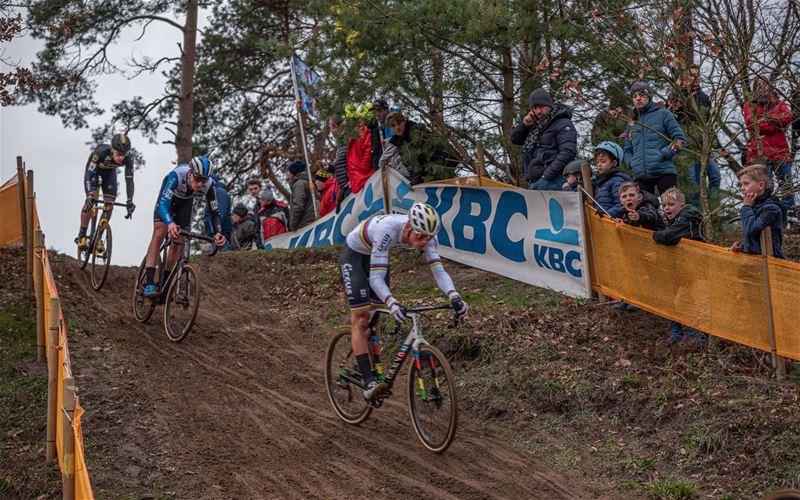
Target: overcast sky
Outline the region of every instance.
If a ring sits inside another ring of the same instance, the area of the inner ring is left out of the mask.
[[[0,184],[16,174],[16,156],[22,156],[28,169],[34,170],[34,184],[41,223],[48,247],[73,255],[75,251],[74,239],[78,233],[80,209],[84,199],[83,182],[85,164],[95,145],[87,145],[91,138],[90,129],[75,130],[65,128],[58,117],[48,116],[37,111],[37,105],[0,107]],[[148,246],[153,226],[152,218],[153,208],[162,179],[174,167],[176,155],[173,145],[149,144],[133,131],[130,135],[133,146],[143,154],[147,164],[135,172],[135,201],[137,208],[132,220],[124,219],[124,208],[117,208],[112,219],[114,240],[112,263],[119,265],[138,265]],[[155,57],[179,55],[177,44],[181,39],[181,31],[160,23],[153,23],[142,40],[134,44],[133,40],[139,33],[138,29],[127,33],[111,50],[112,59],[119,62],[133,54]],[[146,99],[159,94],[164,85],[164,79],[158,74],[141,76],[130,81],[120,76],[103,76],[96,79],[98,86],[96,97],[101,107],[108,109],[123,98],[141,95]],[[41,47],[41,43],[25,36],[6,45],[3,57],[9,60],[30,61]],[[118,170],[118,201],[125,202],[124,170]],[[102,125],[110,115],[90,120],[91,128]],[[164,133],[162,139],[169,137]]]

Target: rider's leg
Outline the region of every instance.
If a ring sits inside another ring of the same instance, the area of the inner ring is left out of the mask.
[[[159,251],[162,243],[167,234],[167,225],[157,220],[154,224],[153,234],[148,249],[145,264],[146,280],[146,285],[154,285],[155,269],[157,264]]]
[[[173,244],[168,247],[167,252],[167,261],[165,265],[164,272],[164,277],[163,282],[166,284],[169,280],[170,274],[174,266],[181,254],[183,250],[183,238],[179,237],[177,240],[173,240]]]
[[[112,214],[113,208],[111,204],[115,202],[116,196],[114,195],[104,195],[104,200],[108,203],[105,207],[103,211],[102,218],[108,222],[109,222]]]
[[[100,175],[104,199],[107,202],[112,203],[115,201],[117,194],[117,173],[116,169],[104,170]],[[102,218],[109,222],[114,206],[109,204],[104,207]]]

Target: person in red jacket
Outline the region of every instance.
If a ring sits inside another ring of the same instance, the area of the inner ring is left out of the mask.
[[[320,217],[324,216],[328,213],[336,208],[338,193],[338,186],[336,180],[330,172],[323,168],[319,168],[315,174],[315,185],[320,195]]]
[[[751,100],[743,103],[743,113],[749,137],[746,155],[747,164],[765,163],[771,176],[776,175],[782,191],[791,188],[791,159],[789,146],[786,134],[792,122],[792,114],[787,104],[779,99],[768,80],[760,76],[754,80]],[[784,194],[782,200],[786,208],[790,210],[794,205],[794,197],[792,193]]]
[[[259,196],[260,208],[258,212],[258,219],[259,225],[257,228],[261,233],[260,244],[262,248],[264,244],[271,237],[287,232],[288,221],[289,213],[288,206],[284,203],[275,199],[271,189],[267,187],[262,190]]]
[[[372,141],[368,119],[359,117],[355,129],[357,137],[349,137],[346,157],[347,159],[347,168],[350,184],[351,191],[358,194],[374,171],[371,158],[372,148]]]

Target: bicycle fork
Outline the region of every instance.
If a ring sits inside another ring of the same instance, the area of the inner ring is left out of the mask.
[[[430,392],[430,399],[429,399],[422,373],[423,375],[423,361],[421,358],[420,351],[418,348],[413,350],[414,361],[417,371],[417,383],[419,390],[421,399],[424,401],[438,401],[440,397],[441,380],[439,376],[435,361],[433,355],[428,355],[425,361],[431,372],[434,386]]]

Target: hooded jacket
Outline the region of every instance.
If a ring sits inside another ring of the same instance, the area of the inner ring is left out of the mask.
[[[338,195],[338,186],[335,177],[330,177],[325,182],[322,190],[320,194],[320,218],[336,208]]]
[[[526,177],[531,184],[542,177],[551,181],[562,175],[564,167],[575,158],[577,151],[577,132],[571,120],[572,114],[572,108],[557,102],[551,112],[554,116],[548,128],[542,132],[539,145],[532,150],[523,152],[523,160]],[[510,139],[513,144],[520,146],[524,145],[528,135],[536,124],[529,127],[521,122],[511,130]]]
[[[774,257],[785,259],[782,249],[782,231],[784,222],[786,218],[786,208],[772,194],[772,189],[767,189],[763,194],[757,197],[752,207],[743,205],[741,209],[741,220],[743,228],[742,252],[750,254],[761,254],[761,246],[760,237],[763,230],[767,227],[772,228],[772,242]]]
[[[302,170],[295,178],[292,184],[291,205],[291,218],[289,228],[294,231],[303,227],[309,224],[315,220],[314,205],[313,197],[309,186],[308,175],[306,171]]]
[[[754,113],[749,102],[745,102],[743,106],[744,117],[749,136],[746,158],[749,164],[759,158],[759,139],[760,141],[761,151],[766,160],[777,161],[786,161],[790,159],[790,153],[786,133],[792,122],[792,114],[785,102],[774,97],[767,103],[756,103]],[[758,139],[755,131],[758,126]]]
[[[623,210],[623,222],[630,225],[640,227],[654,231],[663,230],[666,226],[659,211],[660,205],[659,199],[653,194],[647,191],[641,191],[643,198],[635,208],[635,210],[639,215],[639,220],[635,221],[630,219],[627,210]]]
[[[288,231],[289,216],[288,218],[289,211],[286,204],[275,199],[272,203],[260,209],[258,214],[259,228],[261,236],[261,240],[259,244],[262,248],[264,243],[270,238]]]
[[[372,167],[372,135],[368,126],[362,125],[360,128],[361,135],[358,137],[350,137],[348,141],[348,146],[346,154],[347,164],[347,171],[350,184],[350,188],[353,193],[358,193],[363,187],[374,171]]]
[[[683,238],[687,238],[698,241],[704,241],[700,230],[703,218],[700,212],[694,207],[690,205],[686,205],[673,220],[667,220],[667,228],[656,231],[653,235],[653,239],[658,243],[666,245],[675,245]]]
[[[592,180],[594,195],[596,202],[613,217],[618,218],[625,212],[620,203],[619,186],[623,183],[631,180],[631,178],[617,167],[615,167],[604,173],[597,174]]]
[[[664,175],[677,173],[673,158],[678,153],[670,148],[670,143],[680,140],[685,146],[687,141],[683,132],[674,115],[667,108],[656,108],[652,100],[642,109],[634,111],[635,122],[628,125],[625,132],[624,161],[633,172],[634,180],[654,179]]]

